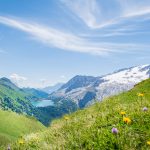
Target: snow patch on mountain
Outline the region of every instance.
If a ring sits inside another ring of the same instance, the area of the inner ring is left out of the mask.
[[[103,79],[110,83],[117,82],[115,83],[120,83],[127,84],[131,82],[136,83],[141,82],[141,81],[146,79],[149,78],[149,73],[148,75],[149,68],[145,70],[141,70],[144,68],[150,66],[148,65],[143,65],[141,66],[133,67],[119,72],[103,77]]]
[[[52,94],[51,96],[59,97],[63,97],[69,99],[70,99],[75,102],[79,105],[82,104],[82,106],[85,106],[89,104],[93,103],[93,99],[99,100],[99,101],[105,98],[106,97],[114,95],[120,93],[124,91],[130,90],[136,84],[146,79],[150,78],[150,65],[140,65],[142,66],[138,66],[125,69],[122,69],[111,74],[105,75],[100,77],[82,76],[76,76],[70,80],[65,84],[57,91]]]

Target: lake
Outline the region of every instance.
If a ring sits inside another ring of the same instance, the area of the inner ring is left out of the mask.
[[[39,100],[37,101],[32,101],[32,104],[36,107],[42,107],[53,106],[54,105],[53,101],[49,100]]]

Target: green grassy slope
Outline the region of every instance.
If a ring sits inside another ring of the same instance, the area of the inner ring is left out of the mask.
[[[28,98],[30,95],[26,93],[22,90],[19,88],[8,79],[6,78],[0,78],[0,107],[6,110],[10,110],[9,109],[18,113],[26,113],[30,115],[33,113],[33,109],[34,109]]]
[[[116,96],[111,97],[103,101],[83,110],[80,110],[74,113],[69,115],[65,118],[60,119],[53,121],[51,127],[43,132],[32,134],[31,138],[24,137],[23,144],[16,143],[11,147],[17,150],[32,149],[48,150],[51,149],[64,149],[81,150],[85,149],[90,150],[118,150],[116,149],[125,150],[146,150],[150,149],[150,145],[148,145],[147,141],[150,141],[150,79],[137,85],[131,90]],[[123,111],[127,112],[124,117],[127,117],[131,119],[131,123],[127,124],[123,121],[123,116],[119,113]],[[113,126],[119,130],[118,134],[113,134],[112,130]],[[144,97],[138,97],[136,93],[144,93]],[[148,111],[143,111],[144,106],[148,108]]]
[[[12,83],[11,82],[11,81],[6,78],[0,78],[0,97],[3,98],[5,96],[9,97],[13,99],[20,98],[20,99],[24,99],[25,96],[28,96],[16,86]]]
[[[34,132],[40,131],[44,129],[46,128],[39,122],[33,118],[29,117],[31,118],[21,115],[20,115],[10,111],[6,111],[0,110],[0,146],[8,144],[13,141],[17,140],[19,137],[29,133]]]
[[[0,108],[4,110],[11,110],[14,112],[21,114],[26,114],[30,116],[34,116],[35,117],[44,124],[47,125],[49,124],[50,119],[46,117],[44,112],[41,110],[32,105],[31,100],[36,100],[40,97],[45,96],[40,94],[42,93],[42,94],[44,93],[37,90],[29,89],[28,90],[22,89],[18,87],[8,79],[6,78],[0,78]],[[38,93],[35,93],[36,92]]]

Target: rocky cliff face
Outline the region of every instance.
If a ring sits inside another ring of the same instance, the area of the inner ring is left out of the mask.
[[[125,69],[122,69],[111,74],[105,75],[100,77],[84,76],[76,76],[70,80],[65,84],[56,92],[50,95],[52,96],[59,97],[63,97],[69,99],[70,99],[78,104],[79,107],[84,107],[92,103],[94,99],[101,100],[106,97],[125,91],[129,90],[129,89],[133,88],[134,85],[142,81],[143,80],[150,78],[150,65],[141,65],[143,66],[138,66]]]

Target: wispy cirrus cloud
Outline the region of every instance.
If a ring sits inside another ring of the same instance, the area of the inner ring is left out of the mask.
[[[66,50],[84,52],[96,54],[102,54],[111,51],[109,48],[100,46],[99,44],[97,45],[88,41],[87,41],[69,33],[64,33],[61,31],[51,28],[43,26],[33,23],[29,23],[19,20],[12,19],[4,17],[0,17],[0,23],[13,27],[28,33],[38,40],[39,40],[51,46],[53,46]]]
[[[125,19],[126,21],[131,18],[136,17],[142,16],[148,14],[150,14],[150,1],[146,0],[139,1],[135,0],[114,0],[107,2],[109,1],[97,0],[78,0],[74,1],[66,0],[60,0],[64,5],[64,7],[69,8],[67,9],[83,21],[89,28],[94,29],[98,29],[116,24],[119,24],[123,20]]]
[[[100,54],[107,53],[107,50],[101,47],[96,46],[95,47],[93,43],[89,43],[83,39],[70,33],[66,33],[49,27],[43,26],[40,25],[36,23],[26,22],[18,19],[14,19],[0,16],[0,23],[6,25],[20,30],[25,32],[29,34],[34,38],[50,46],[53,46],[62,49],[71,51],[75,51],[89,53],[96,54],[94,53]]]
[[[91,39],[89,39],[83,38],[72,33],[67,33],[63,31],[49,27],[45,26],[35,23],[28,21],[24,21],[20,19],[13,18],[0,16],[0,24],[3,24],[7,26],[15,28],[29,34],[31,37],[51,47],[55,47],[64,50],[78,52],[87,53],[97,55],[105,55],[111,53],[130,52],[128,51],[134,52],[139,51],[142,49],[140,48],[148,47],[147,45],[143,45],[131,43],[119,43],[103,42],[95,41]]]
[[[97,17],[101,15],[101,13],[96,1],[97,0],[78,0],[74,1],[64,0],[59,0],[68,7],[71,12],[72,12],[82,20],[83,20],[84,23],[88,25],[88,26],[92,28],[92,27],[96,27],[98,25],[97,21]]]

